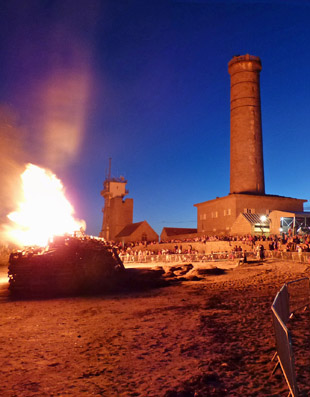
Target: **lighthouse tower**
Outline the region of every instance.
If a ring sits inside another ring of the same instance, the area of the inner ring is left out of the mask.
[[[265,194],[262,133],[260,87],[260,73],[263,68],[259,57],[247,54],[240,56],[235,56],[228,62],[228,70],[230,77],[230,195],[195,204],[197,208],[197,229],[199,234],[229,234],[233,235],[258,234],[266,233],[266,225],[262,223],[264,218],[270,214],[269,232],[277,235],[282,227],[280,220],[286,217],[290,213],[303,211],[303,204],[306,200],[269,194]]]
[[[239,193],[265,195],[263,154],[261,115],[260,88],[260,72],[262,68],[260,57],[248,55],[236,56],[232,58],[228,65],[228,70],[231,78],[230,119],[230,194]]]

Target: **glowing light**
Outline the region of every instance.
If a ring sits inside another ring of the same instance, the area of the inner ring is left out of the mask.
[[[262,215],[260,218],[260,219],[262,222],[266,222],[267,218],[265,215]]]
[[[0,277],[0,284],[6,284],[10,281],[9,280],[8,276],[4,277]]]
[[[9,214],[8,218],[12,221],[14,225],[7,227],[7,234],[10,240],[20,245],[37,245],[44,246],[48,244],[49,239],[56,235],[72,234],[82,228],[85,229],[85,222],[74,218],[74,209],[65,196],[62,182],[50,171],[29,163],[21,176],[23,192],[23,198],[19,204],[17,210]]]

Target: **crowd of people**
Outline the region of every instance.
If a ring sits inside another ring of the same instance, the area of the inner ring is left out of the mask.
[[[310,234],[304,234],[294,235],[290,230],[287,234],[277,235],[262,236],[254,235],[232,236],[209,236],[205,235],[198,237],[168,240],[157,242],[158,241],[146,242],[129,242],[125,244],[113,241],[106,241],[101,238],[97,238],[103,240],[103,244],[109,244],[118,253],[121,258],[126,259],[133,256],[143,260],[145,257],[157,255],[195,255],[208,255],[208,259],[220,256],[231,259],[238,258],[246,259],[249,255],[254,255],[261,259],[265,258],[265,251],[296,252],[300,254],[310,252]],[[203,247],[210,242],[225,242],[229,243],[229,249],[222,252],[212,253]],[[0,251],[7,254],[8,247],[3,246]]]
[[[310,235],[293,235],[289,233],[280,236],[274,235],[264,236],[251,235],[237,236],[205,236],[195,237],[192,239],[168,240],[157,242],[131,242],[126,244],[114,243],[120,255],[124,258],[134,255],[140,258],[151,255],[197,255],[205,251],[200,247],[198,253],[197,243],[206,244],[209,242],[216,242],[227,241],[231,247],[229,251],[224,251],[222,254],[232,258],[237,257],[241,257],[245,258],[249,255],[253,254],[259,258],[264,259],[266,250],[272,251],[293,252],[310,252]],[[159,248],[164,243],[165,247]],[[246,245],[248,248],[243,247]],[[169,248],[166,247],[169,244]]]

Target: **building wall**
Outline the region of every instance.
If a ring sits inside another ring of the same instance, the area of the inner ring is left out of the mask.
[[[128,224],[133,223],[133,199],[128,199],[124,200],[120,197],[116,197],[110,200],[110,207],[108,210],[109,217],[108,221],[109,227],[109,240],[114,240],[116,235]]]
[[[151,227],[147,222],[143,222],[139,228],[134,232],[132,236],[133,240],[131,241],[158,241],[158,235]]]
[[[241,215],[243,214],[239,214],[239,215],[233,224],[231,228],[230,234],[233,235],[247,235],[252,234],[252,227],[250,223]]]
[[[166,235],[168,234],[164,231],[163,230],[160,236],[160,240],[163,241],[177,240],[194,239],[196,236],[197,238],[197,233],[180,234],[172,235]]]
[[[132,242],[149,241],[153,242],[154,241],[158,242],[158,235],[145,220],[133,233],[128,236],[123,236],[115,239],[116,241],[124,243]]]
[[[111,197],[122,197],[126,195],[126,184],[125,182],[121,182],[109,181],[109,190]]]
[[[269,212],[273,210],[292,211],[303,211],[303,204],[306,200],[277,196],[265,195],[261,196],[241,194],[231,194],[231,195],[219,198],[202,203],[196,204],[197,210],[197,225],[198,233],[207,235],[230,234],[233,225],[240,213],[249,212],[259,214],[269,214]]]
[[[270,218],[270,233],[273,234],[277,234],[281,233],[280,227],[281,225],[281,218],[283,217],[292,218],[293,216],[293,214],[289,212],[281,211],[272,211],[269,218]]]
[[[197,228],[199,234],[205,234],[209,235],[222,233],[228,234],[232,225],[236,218],[236,205],[235,200],[233,196],[226,196],[198,204],[196,204],[197,208]]]
[[[303,211],[303,204],[306,200],[292,198],[288,197],[267,195],[263,196],[241,195],[236,195],[237,203],[236,209],[238,213],[245,212],[245,209],[254,209],[256,214],[268,214],[272,210],[295,211]]]

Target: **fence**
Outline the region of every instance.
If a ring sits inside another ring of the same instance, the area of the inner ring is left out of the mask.
[[[125,263],[148,263],[165,262],[169,263],[184,262],[195,262],[232,260],[244,257],[243,256],[242,252],[238,252],[224,251],[207,253],[185,254],[178,254],[170,253],[154,255],[146,255],[141,250],[142,254],[133,254],[135,255],[123,254],[120,255],[121,260]],[[290,260],[310,264],[310,252],[294,252],[276,251],[264,250],[264,254],[266,258],[273,258],[281,260]],[[246,254],[247,258],[256,257],[256,252],[248,250]]]
[[[274,258],[282,260],[290,260],[299,262],[304,263],[310,263],[310,253],[308,252],[296,252],[276,251],[272,251],[266,250],[264,255],[268,258]]]
[[[164,262],[168,263],[191,262],[219,261],[228,260],[232,260],[240,258],[243,258],[243,253],[241,252],[230,253],[226,251],[227,252],[216,252],[208,254],[174,254],[166,253],[168,254],[150,255],[131,255],[127,254],[123,255],[119,255],[124,264],[133,263],[149,263]],[[253,256],[253,252],[248,252],[247,257]]]
[[[309,305],[310,301],[310,279],[306,277],[301,279],[293,281],[283,285],[281,289],[277,294],[271,307],[275,334],[277,354],[276,354],[278,361],[273,372],[273,374],[279,365],[280,365],[290,391],[289,395],[296,397],[298,396],[298,390],[295,372],[295,366],[291,335],[286,325],[292,313],[298,309]]]

